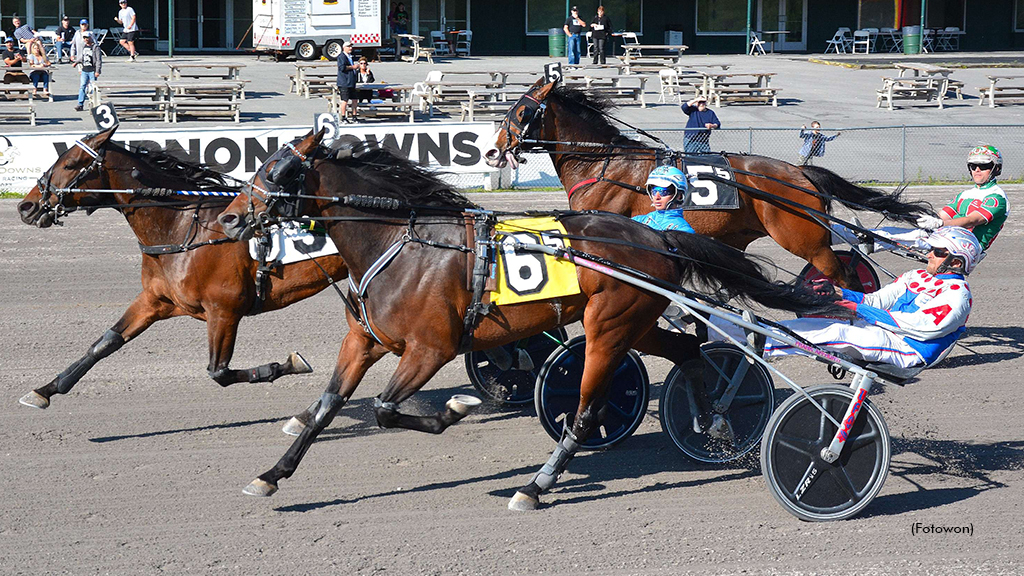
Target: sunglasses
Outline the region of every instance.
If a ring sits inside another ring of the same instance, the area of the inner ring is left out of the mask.
[[[994,163],[991,162],[982,164],[972,163],[968,163],[968,167],[969,171],[979,170],[986,171],[993,169]]]
[[[672,196],[676,194],[676,188],[673,186],[666,187],[660,186],[649,186],[648,189],[649,194],[653,196]]]
[[[940,258],[944,258],[949,256],[949,252],[947,249],[939,247],[933,247],[931,251],[936,257]]]

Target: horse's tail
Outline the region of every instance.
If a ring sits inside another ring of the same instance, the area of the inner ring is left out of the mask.
[[[826,314],[831,316],[848,317],[850,312],[834,304],[834,297],[817,295],[803,285],[798,279],[790,283],[770,279],[765,270],[772,265],[767,259],[748,254],[706,236],[676,231],[665,231],[664,235],[669,245],[677,250],[680,275],[679,282],[705,293],[715,293],[756,302],[766,307],[794,312],[800,314]]]
[[[819,191],[845,202],[849,202],[857,206],[850,206],[855,209],[867,209],[881,213],[892,220],[914,223],[920,215],[934,215],[933,207],[926,201],[904,201],[902,197],[907,185],[900,186],[891,194],[877,189],[860,186],[848,181],[832,171],[825,168],[811,165],[803,165],[800,169]]]

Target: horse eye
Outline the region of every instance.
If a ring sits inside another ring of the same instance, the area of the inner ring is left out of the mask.
[[[530,108],[524,106],[524,107],[520,109],[520,113],[519,115],[520,121],[528,122],[534,115],[534,109]]]

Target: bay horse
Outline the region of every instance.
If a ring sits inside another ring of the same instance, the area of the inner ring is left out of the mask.
[[[606,115],[613,103],[580,90],[538,80],[510,109],[498,127],[484,159],[492,167],[516,166],[530,140],[538,141],[536,149],[548,152],[573,210],[601,209],[629,216],[649,213],[653,208],[643,188],[649,173],[656,167],[660,150],[624,136]],[[799,207],[803,206],[822,212],[829,211],[831,196],[885,214],[891,218],[913,223],[919,215],[932,213],[927,202],[903,202],[899,191],[890,194],[851,183],[822,167],[794,165],[764,156],[722,153],[735,171],[736,183],[762,191],[765,195],[753,194],[738,187],[740,208],[733,210],[686,210],[686,218],[697,233],[712,237],[741,250],[760,237],[771,236],[781,247],[813,264],[821,272],[846,288],[862,290],[861,282],[852,268],[842,263],[831,248],[831,231]],[[815,196],[799,189],[821,192]]]
[[[469,242],[464,210],[477,208],[436,176],[384,149],[344,149],[335,154],[320,146],[322,131],[274,154],[254,176],[248,188],[218,218],[228,236],[245,240],[257,232],[262,221],[277,216],[284,204],[303,202],[299,212],[323,221],[349,268],[351,285],[347,318],[349,329],[342,342],[337,365],[323,395],[308,413],[313,416],[277,464],[250,483],[243,491],[252,496],[269,496],[277,491],[280,479],[291,477],[310,446],[349,399],[369,368],[389,351],[401,356],[399,365],[375,402],[375,418],[380,427],[397,427],[438,434],[468,414],[480,400],[456,394],[439,413],[426,416],[403,414],[398,407],[460,353],[495,347],[581,319],[586,333],[586,360],[576,416],[566,419],[565,430],[547,465],[510,501],[509,508],[523,510],[539,507],[541,493],[551,488],[578,448],[599,423],[610,377],[631,347],[682,364],[698,358],[700,341],[695,336],[658,329],[656,323],[668,300],[586,267],[576,266],[580,294],[494,307],[478,318],[467,345],[466,317],[474,304],[474,291],[467,287]],[[809,294],[803,287],[769,281],[754,258],[707,237],[682,233],[661,233],[614,213],[569,213],[557,215],[576,248],[610,262],[630,262],[631,267],[656,279],[726,291],[770,307],[793,311],[834,308],[830,300]],[[365,208],[332,196],[338,192],[363,198]]]
[[[280,266],[270,273],[262,301],[257,297],[256,278],[258,263],[251,257],[247,243],[228,241],[215,218],[229,201],[222,197],[181,200],[182,196],[149,195],[131,192],[138,189],[203,190],[235,191],[223,175],[161,152],[127,149],[111,140],[117,126],[92,136],[65,151],[18,206],[19,215],[25,223],[46,229],[66,210],[84,209],[89,213],[101,207],[113,207],[122,213],[143,248],[141,273],[142,290],[118,321],[89,348],[85,355],[45,385],[23,396],[21,404],[47,409],[54,394],[66,394],[100,360],[107,357],[159,321],[186,315],[206,322],[209,348],[208,374],[222,387],[241,382],[270,382],[284,375],[310,373],[313,368],[295,351],[282,363],[275,362],[247,369],[230,369],[240,319],[247,315],[280,309],[320,292],[335,279],[347,278],[347,266],[337,255]],[[68,189],[125,190],[113,194]],[[152,254],[153,246],[166,249],[166,253]]]

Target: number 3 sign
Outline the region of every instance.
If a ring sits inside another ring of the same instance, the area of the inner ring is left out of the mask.
[[[116,113],[112,104],[104,102],[92,108],[91,112],[96,125],[101,131],[106,130],[111,128],[119,123]]]

